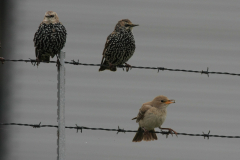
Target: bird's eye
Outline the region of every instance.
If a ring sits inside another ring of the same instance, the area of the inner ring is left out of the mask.
[[[125,24],[125,27],[131,26],[129,24]]]
[[[161,100],[161,102],[165,102],[165,100]]]

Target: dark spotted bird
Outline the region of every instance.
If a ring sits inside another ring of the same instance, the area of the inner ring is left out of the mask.
[[[158,127],[162,130],[168,130],[170,134],[174,135],[172,134],[174,133],[177,137],[177,132],[170,128],[163,128],[161,127],[163,123],[165,120],[167,112],[166,108],[167,108],[169,104],[174,103],[175,103],[175,100],[169,100],[166,96],[162,96],[162,95],[154,98],[152,101],[144,103],[140,109],[138,114],[137,117],[136,117],[131,120],[135,120],[136,118],[136,122],[140,124],[139,125],[138,131],[132,141],[133,142],[141,142],[142,140],[147,141],[151,141],[156,140],[158,139],[156,134],[154,128]]]
[[[65,28],[61,23],[59,20],[57,13],[52,11],[47,11],[49,12],[46,12],[43,20],[34,36],[34,40],[33,38],[35,48],[35,52],[37,64],[38,65],[41,61],[48,62],[50,61],[50,55],[52,58],[56,55],[59,63],[59,56],[60,52],[64,46],[65,45],[67,33]]]
[[[129,67],[131,67],[130,65],[126,63],[132,56],[134,54],[135,48],[135,42],[132,30],[133,27],[138,26],[137,24],[132,24],[131,20],[125,19],[121,19],[116,25],[114,30],[107,38],[104,50],[103,51],[103,55],[101,63],[101,65],[105,65],[100,67],[99,71],[109,70],[111,71],[115,71],[117,70],[116,66],[125,64],[128,72]]]

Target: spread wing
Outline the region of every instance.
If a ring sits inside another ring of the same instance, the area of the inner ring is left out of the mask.
[[[139,112],[137,116],[138,117],[133,118],[132,120],[136,119],[136,122],[138,122],[142,119],[144,118],[144,114],[145,114],[147,110],[148,110],[153,106],[149,105],[143,104],[141,108],[140,107]]]

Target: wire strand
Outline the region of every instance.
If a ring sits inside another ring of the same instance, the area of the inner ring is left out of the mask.
[[[112,131],[117,132],[117,135],[120,132],[126,133],[127,132],[137,132],[137,130],[129,130],[121,129],[118,125],[118,128],[117,129],[101,128],[93,128],[82,126],[78,126],[76,123],[76,126],[65,126],[66,129],[76,129],[78,133],[78,130],[81,130],[81,134],[83,130],[97,130],[108,131]],[[210,130],[209,132],[205,134],[203,131],[202,134],[196,134],[182,133],[178,133],[178,135],[191,136],[201,136],[205,138],[213,137],[228,138],[240,138],[240,136],[235,136],[217,135],[210,135]],[[58,126],[56,125],[41,125],[41,121],[39,124],[31,124],[13,123],[0,123],[0,125],[8,125],[15,126],[13,125],[22,126],[29,126],[35,128],[41,128],[45,127],[54,128],[58,128]],[[155,131],[155,133],[160,133],[160,134],[168,136],[170,134],[169,132],[161,131]]]
[[[153,67],[135,66],[131,66],[131,68],[146,69],[157,70],[158,72],[161,71],[165,71],[163,70],[169,71],[182,72],[199,73],[203,74],[207,74],[209,78],[209,74],[214,74],[227,75],[236,76],[240,76],[240,74],[238,73],[220,72],[209,72],[208,69],[209,69],[208,66],[206,71],[202,70],[202,71],[193,70],[179,69],[173,69],[162,67]],[[0,60],[3,64],[5,61],[18,62],[24,62],[28,63],[29,62],[33,64],[33,66],[36,62],[36,60],[34,59],[25,60],[21,59],[17,60],[9,59],[5,59],[2,57],[0,57]],[[78,61],[72,60],[71,62],[67,61],[65,61],[65,64],[77,65],[86,66],[103,66],[105,65],[97,64],[92,64],[84,63],[80,63],[78,59]],[[116,67],[123,68],[124,71],[124,68],[127,68],[127,66],[121,65],[120,65]],[[57,63],[57,61],[50,61],[48,62],[40,62],[43,63]]]

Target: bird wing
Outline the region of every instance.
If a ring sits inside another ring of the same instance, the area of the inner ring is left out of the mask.
[[[142,119],[143,119],[145,114],[147,111],[148,110],[153,106],[146,104],[148,105],[144,104],[143,104],[141,108],[140,107],[139,112],[137,116],[138,117],[133,118],[132,120],[136,119],[136,122],[138,122]]]
[[[118,33],[114,31],[115,32],[113,32],[107,37],[104,49],[102,54],[103,56],[102,60],[101,65],[104,63],[105,57],[104,58],[105,54],[109,54],[110,53],[106,53],[106,49],[107,50],[109,46],[112,46],[110,45],[117,42],[115,42],[116,40],[116,36],[118,36]]]
[[[101,63],[102,66],[105,60],[104,55],[106,49],[109,45],[109,38],[110,34],[107,38],[104,49],[102,55],[103,55]]]

